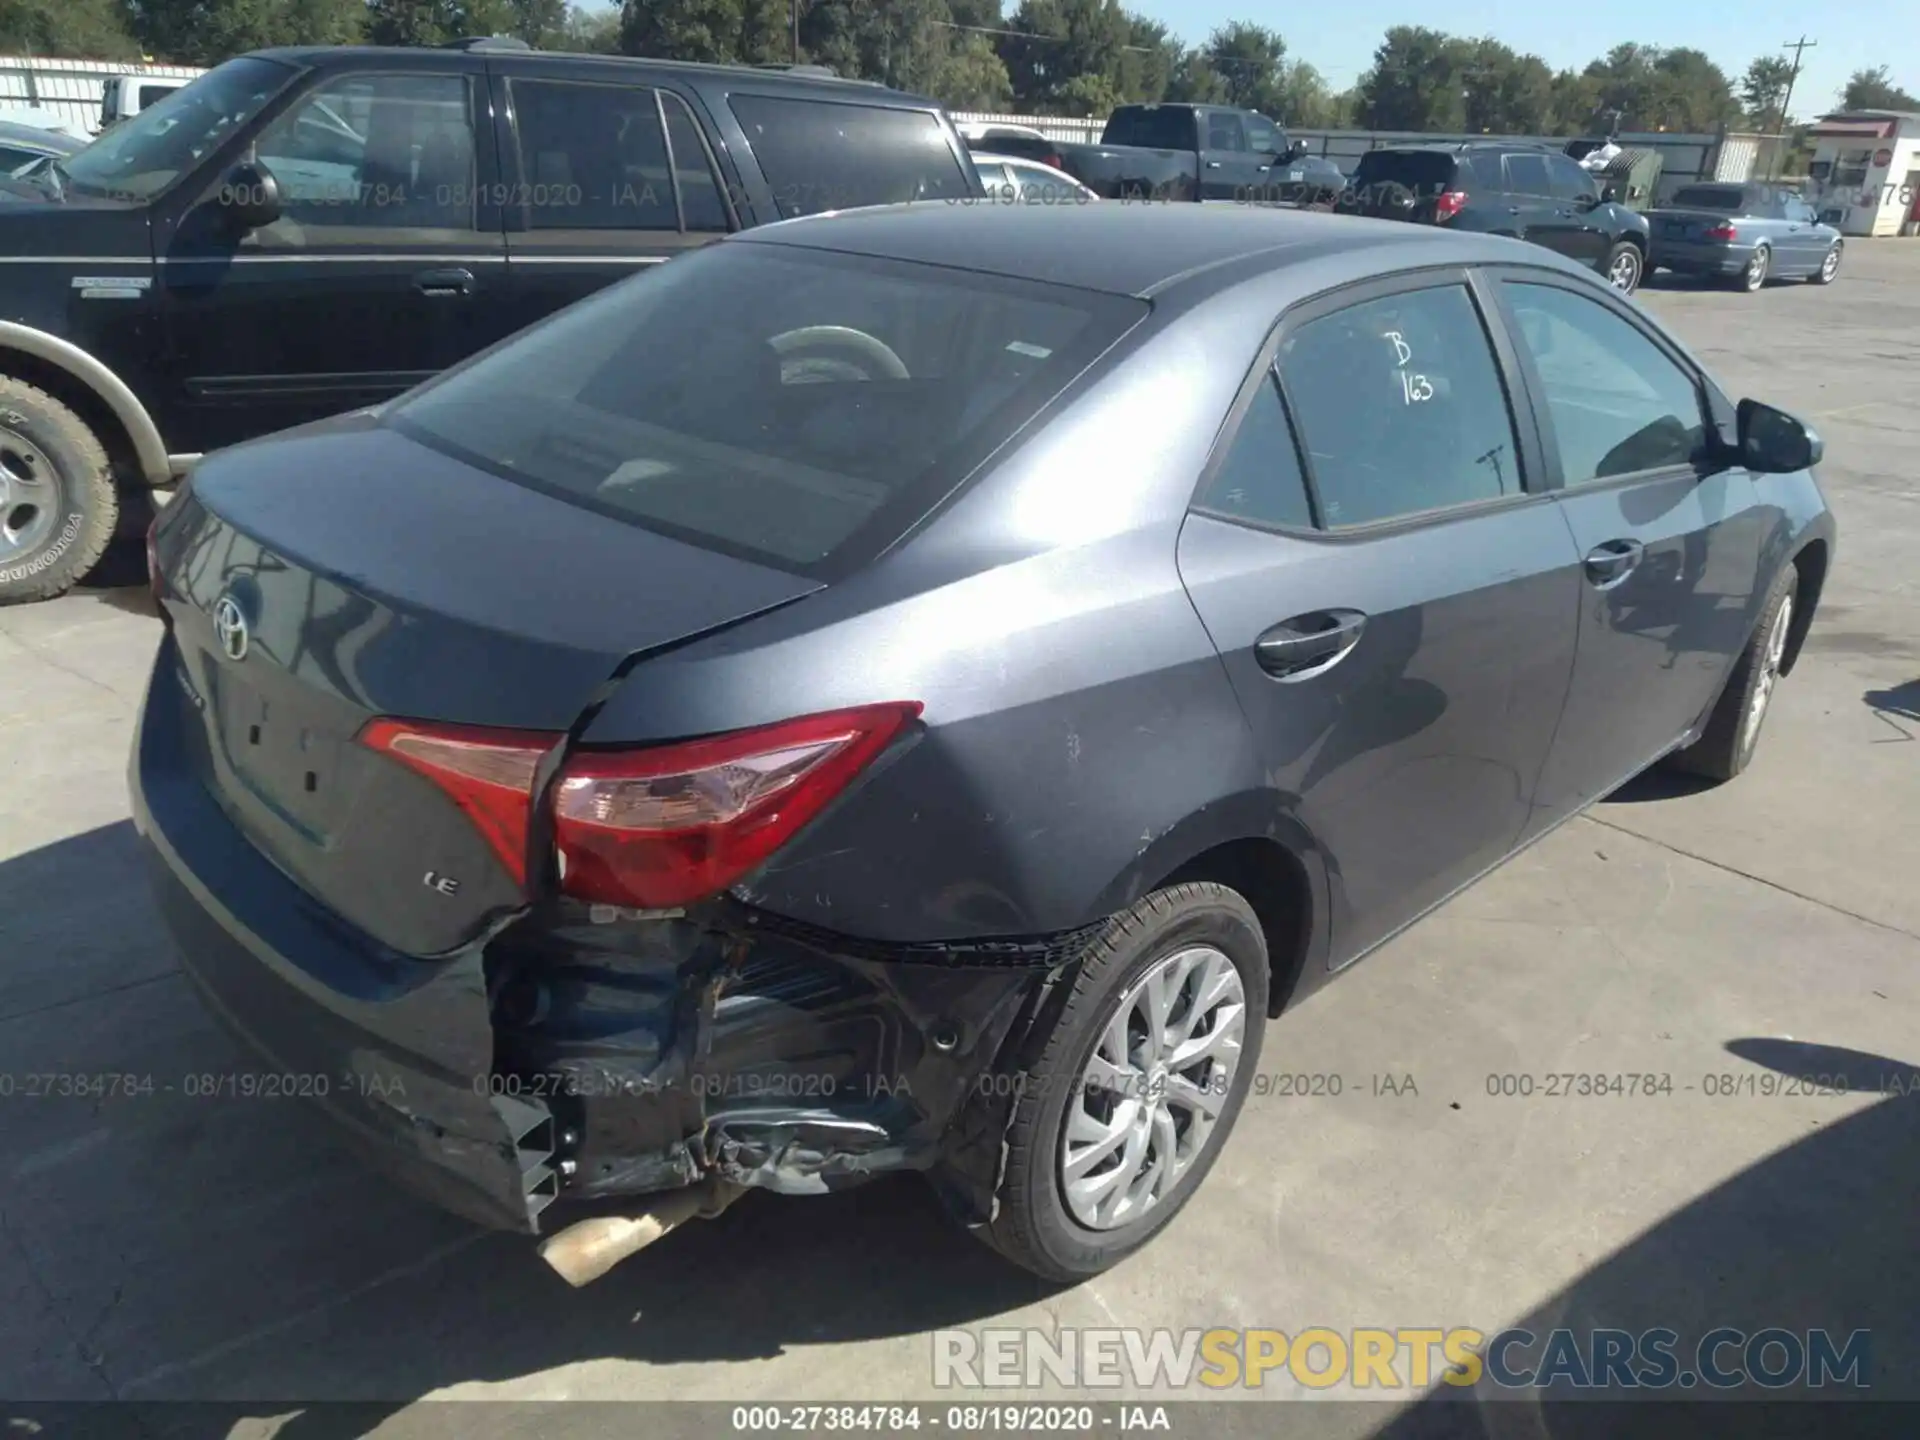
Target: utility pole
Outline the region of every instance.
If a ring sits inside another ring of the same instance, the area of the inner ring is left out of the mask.
[[[800,60],[799,34],[800,0],[790,0],[791,38],[791,62],[797,65]]]
[[[1804,34],[1795,42],[1784,42],[1781,49],[1791,49],[1795,54],[1781,106],[1779,126],[1783,138],[1787,126],[1792,95],[1802,63],[1804,49],[1817,47],[1818,42],[1807,39]],[[1769,179],[1776,177],[1781,157],[1781,145],[1777,143],[1768,169]]]

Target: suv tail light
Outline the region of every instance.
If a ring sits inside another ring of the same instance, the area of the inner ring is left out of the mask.
[[[1041,162],[1055,169],[1065,170],[1063,158],[1058,152],[1048,152]]]
[[[1736,227],[1730,223],[1724,222],[1707,228],[1703,233],[1703,238],[1715,241],[1733,241],[1737,235]]]
[[[810,716],[754,730],[642,750],[581,752],[568,763],[555,790],[555,837],[563,891],[579,899],[645,909],[673,908],[725,889],[769,857],[843,790],[923,709],[919,702],[896,702]]]
[[[722,891],[764,861],[835,798],[922,712],[920,702],[897,702],[808,716],[752,730],[657,747],[576,752],[554,788],[554,834],[562,892],[579,899],[642,909],[673,908]],[[523,883],[537,766],[561,735],[379,718],[362,729],[359,742],[394,759],[434,782],[468,815],[517,883]]]
[[[1439,193],[1436,198],[1434,217],[1436,222],[1444,222],[1456,216],[1464,207],[1468,199],[1468,193],[1456,190]]]

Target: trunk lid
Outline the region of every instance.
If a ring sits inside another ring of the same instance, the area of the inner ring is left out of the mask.
[[[1678,240],[1698,238],[1706,231],[1725,224],[1738,228],[1740,216],[1726,212],[1707,209],[1687,209],[1656,207],[1641,212],[1648,221],[1652,235],[1661,238]]]
[[[821,583],[694,546],[609,518],[468,466],[360,416],[230,450],[202,464],[182,497],[168,508],[157,544],[184,695],[201,738],[186,760],[249,841],[323,905],[384,944],[414,956],[453,950],[526,899],[472,820],[432,781],[354,739],[372,718],[385,716],[558,735],[570,729],[610,675],[632,654],[667,645],[802,597]]]

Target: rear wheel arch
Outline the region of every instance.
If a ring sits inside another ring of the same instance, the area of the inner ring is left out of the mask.
[[[1156,837],[1103,892],[1090,919],[1121,912],[1149,893],[1179,884],[1205,882],[1223,884],[1243,896],[1259,918],[1268,950],[1271,974],[1268,997],[1268,1015],[1279,1015],[1313,956],[1324,957],[1329,936],[1330,898],[1325,858],[1310,832],[1272,792],[1242,792],[1205,806]]]

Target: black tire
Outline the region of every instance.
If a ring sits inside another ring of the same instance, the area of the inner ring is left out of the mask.
[[[66,592],[98,562],[116,531],[118,502],[106,449],[94,433],[69,407],[44,391],[14,378],[0,376],[0,519],[0,605],[48,599]]]
[[[976,1232],[1004,1257],[1047,1280],[1072,1283],[1101,1273],[1147,1243],[1174,1218],[1201,1184],[1227,1142],[1257,1068],[1267,1008],[1269,963],[1262,932],[1252,909],[1237,892],[1215,883],[1188,883],[1155,892],[1112,921],[1090,946],[1057,1022],[1037,1057],[1022,1074],[1007,1134],[1007,1159],[994,1220]],[[1239,1059],[1210,1138],[1172,1189],[1136,1220],[1111,1229],[1091,1229],[1071,1217],[1063,1197],[1062,1148],[1068,1108],[1110,1013],[1135,980],[1177,949],[1200,942],[1222,951],[1238,973],[1244,993],[1244,1028]]]
[[[1731,280],[1733,288],[1755,294],[1764,287],[1771,273],[1770,246],[1757,245],[1748,265]]]
[[[1842,261],[1843,243],[1837,240],[1830,248],[1823,260],[1822,266],[1809,277],[1810,283],[1817,285],[1829,285],[1836,278]]]
[[[1797,591],[1797,568],[1789,561],[1776,578],[1760,610],[1760,620],[1729,675],[1728,681],[1698,741],[1669,757],[1668,765],[1675,770],[1722,782],[1735,778],[1747,768],[1754,754],[1777,681],[1779,657],[1791,632],[1793,602]],[[1759,713],[1748,723],[1758,697]]]
[[[1611,285],[1622,293],[1631,294],[1637,290],[1644,279],[1647,267],[1644,254],[1637,245],[1625,240],[1614,243],[1609,249],[1602,263],[1601,274]]]

